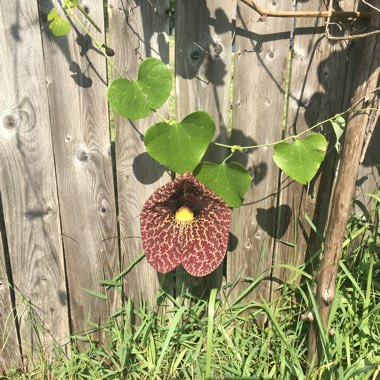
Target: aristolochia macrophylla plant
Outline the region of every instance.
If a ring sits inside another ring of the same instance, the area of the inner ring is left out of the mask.
[[[142,210],[140,219],[141,227],[142,245],[149,263],[159,272],[166,273],[176,268],[181,264],[188,273],[194,276],[204,276],[215,270],[220,264],[225,256],[227,248],[230,223],[230,210],[226,203],[217,195],[200,182],[191,173],[186,173],[156,190],[147,201]]]

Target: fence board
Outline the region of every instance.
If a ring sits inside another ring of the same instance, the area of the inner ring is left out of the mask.
[[[380,151],[378,148],[380,145],[380,119],[377,123],[373,128],[373,131],[367,133],[367,138],[369,139],[366,151],[362,158],[361,164],[359,168],[356,184],[356,195],[355,200],[361,202],[367,209],[373,201],[373,199],[365,195],[371,193],[380,189]],[[364,212],[359,206],[355,206],[355,215],[360,215]]]
[[[17,336],[15,321],[13,314],[13,309],[11,303],[9,285],[4,274],[5,273],[2,259],[0,259],[0,333],[0,377],[12,368],[22,368],[22,363],[21,354]]]
[[[16,297],[17,311],[20,318],[20,331],[23,353],[28,356],[31,364],[33,355],[40,344],[49,345],[53,339],[60,340],[69,335],[67,301],[63,255],[61,243],[59,213],[48,109],[48,104],[38,12],[37,1],[24,2],[21,7],[20,1],[0,3],[0,40],[3,51],[0,60],[0,79],[2,86],[0,97],[0,190],[2,195],[10,258],[14,282],[17,289]],[[44,347],[48,356],[52,348]]]
[[[5,254],[8,250],[8,245],[6,239],[6,234],[3,216],[1,195],[0,198],[0,377],[12,368],[22,368],[22,360],[20,348],[17,335],[15,320],[13,312],[13,308],[11,299],[10,286],[6,269],[6,256]]]
[[[345,87],[347,73],[348,43],[329,41],[324,36],[325,19],[307,19],[297,18],[295,24],[292,66],[289,90],[289,102],[286,137],[300,132],[312,126],[341,112],[349,106],[344,104],[345,92],[351,90]],[[335,138],[329,122],[322,127],[321,131],[329,141],[328,153],[319,173],[311,183],[307,186],[300,185],[283,174],[281,180],[281,204],[286,205],[292,210],[292,214],[280,216],[279,221],[279,232],[274,261],[277,266],[284,264],[299,266],[321,247],[321,239],[312,230],[307,220],[306,215],[311,219],[319,232],[323,234],[328,215],[330,199],[338,159],[334,148]],[[286,268],[276,267],[274,271],[274,290],[282,283],[294,277],[296,272]],[[302,11],[318,10],[324,5],[318,0],[297,3],[297,10]],[[352,1],[339,2],[343,9],[350,10],[354,6]],[[294,248],[285,242],[295,244]],[[335,29],[334,34],[339,30]]]
[[[116,142],[116,154],[118,189],[118,200],[121,250],[124,266],[128,265],[138,256],[142,253],[140,234],[139,216],[144,203],[156,188],[171,180],[164,168],[147,155],[143,142],[143,134],[152,123],[160,121],[154,116],[139,120],[127,120],[115,114]],[[110,45],[115,51],[114,63],[125,74],[128,79],[133,79],[137,77],[138,64],[146,57],[154,57],[159,58],[167,64],[169,60],[168,31],[169,27],[167,15],[168,1],[164,0],[150,2],[143,0],[130,1],[122,0],[109,0],[109,10]],[[171,276],[161,276],[144,260],[126,276],[125,293],[137,302],[142,299],[153,305],[159,286],[159,280],[165,289],[165,282]],[[164,105],[160,112],[164,116],[168,116],[168,105]]]
[[[247,146],[278,141],[282,135],[282,117],[291,25],[291,20],[269,18],[261,22],[258,14],[244,4],[239,4],[237,14],[234,83],[233,128],[230,143]],[[228,255],[228,280],[231,281],[248,276],[255,278],[262,274],[267,278],[246,299],[260,299],[259,293],[268,301],[270,292],[270,279],[274,238],[277,197],[278,171],[272,158],[273,152],[272,148],[261,148],[236,157],[253,173],[253,181],[251,187],[245,198],[245,203],[240,209],[234,210],[231,230],[237,239],[236,249]],[[258,5],[275,10],[291,10],[291,1],[286,4],[266,1]],[[241,281],[236,287],[233,295],[241,291],[245,286]]]
[[[88,328],[87,322],[100,323],[107,317],[115,305],[112,292],[108,304],[102,300],[85,293],[82,289],[89,289],[104,292],[104,288],[99,286],[99,280],[111,278],[116,272],[118,264],[118,253],[116,217],[106,94],[107,73],[105,59],[82,30],[72,30],[67,37],[55,38],[46,27],[43,36],[45,65],[48,84],[49,104],[57,175],[63,239],[70,300],[71,323],[74,333]],[[102,2],[94,0],[86,2],[89,13],[102,30],[104,17]],[[55,2],[41,1],[40,6],[42,20],[46,22],[46,16]],[[104,35],[96,34],[95,29],[81,16],[82,21],[99,40],[104,40]]]
[[[232,42],[232,15],[235,14],[236,1],[210,0],[177,1],[175,10],[176,78],[176,109],[177,119],[181,120],[190,113],[200,110],[208,112],[214,119],[217,127],[215,142],[227,143],[228,114],[230,109],[229,99],[230,91],[230,73]],[[179,281],[177,286],[180,290],[183,283],[192,293],[200,295],[208,288],[220,287],[222,281],[223,267],[222,264],[216,271],[202,279],[189,276],[178,270]],[[225,150],[217,147],[209,149],[205,156],[205,160],[220,163],[225,157]]]

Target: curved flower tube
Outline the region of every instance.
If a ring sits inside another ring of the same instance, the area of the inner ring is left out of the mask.
[[[194,276],[204,276],[212,272],[219,266],[226,254],[231,211],[225,202],[217,195],[200,182],[191,173],[186,173],[156,190],[147,201],[143,207],[140,217],[142,244],[148,261],[159,273],[166,273],[176,268],[181,264],[188,273]]]

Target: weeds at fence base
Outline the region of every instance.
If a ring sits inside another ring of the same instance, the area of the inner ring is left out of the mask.
[[[264,301],[245,301],[250,291],[254,290],[260,280],[248,279],[247,289],[233,300],[228,299],[233,282],[224,286],[219,293],[214,289],[207,300],[198,299],[185,292],[175,298],[163,292],[157,295],[155,307],[143,304],[135,308],[130,300],[110,316],[105,324],[99,328],[104,340],[94,339],[94,329],[71,337],[69,347],[72,354],[66,355],[66,347],[55,346],[55,360],[50,364],[42,355],[33,370],[28,373],[13,369],[0,379],[47,379],[51,378],[72,379],[201,379],[205,378],[293,379],[375,379],[380,369],[380,283],[374,273],[380,273],[379,246],[374,243],[379,235],[377,219],[378,209],[372,209],[367,220],[355,217],[350,220],[338,277],[336,298],[333,303],[328,331],[323,331],[324,355],[320,366],[309,366],[307,360],[307,345],[310,320],[305,315],[317,317],[313,292],[314,279],[304,271],[307,263],[298,268],[293,268],[297,274],[291,282],[285,283],[279,289],[278,298],[271,304]],[[264,318],[267,322],[263,326],[257,322]],[[303,280],[299,282],[294,281],[302,276]]]

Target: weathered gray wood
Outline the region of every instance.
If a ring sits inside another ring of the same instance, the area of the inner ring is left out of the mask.
[[[361,157],[357,180],[356,181],[355,201],[353,210],[354,214],[358,216],[363,215],[364,211],[362,205],[368,209],[372,199],[365,194],[372,193],[380,187],[380,175],[379,171],[376,167],[380,162],[380,151],[378,147],[380,143],[380,122],[378,119],[377,123],[369,123],[363,148],[364,152]],[[349,50],[345,88],[345,103],[344,108],[349,108],[353,92],[354,78],[358,69],[365,45],[366,39],[363,39],[357,39],[352,41],[349,46]],[[368,27],[369,19],[364,20],[356,20],[355,25],[357,30],[363,30]],[[355,3],[352,9],[356,9],[358,5],[364,10],[365,5],[359,0],[354,0]]]
[[[0,377],[12,368],[22,368],[22,361],[19,343],[17,338],[16,325],[10,298],[10,288],[5,275],[3,264],[0,259]]]
[[[376,124],[369,128],[365,138],[369,140],[365,142],[366,151],[361,160],[361,164],[359,168],[358,175],[356,182],[356,193],[355,200],[361,202],[368,211],[369,204],[374,200],[365,194],[376,192],[380,187],[380,172],[378,168],[380,161],[380,152],[379,148],[380,144],[380,120],[378,120]],[[355,215],[361,215],[364,211],[358,205],[355,209]]]
[[[59,2],[40,1],[40,6],[43,31],[44,54],[48,89],[51,124],[58,183],[58,190],[67,275],[70,298],[71,325],[74,333],[89,328],[87,321],[96,323],[103,322],[115,306],[115,293],[109,293],[109,303],[85,293],[83,289],[105,292],[99,284],[99,280],[112,278],[118,271],[118,249],[116,215],[106,92],[107,75],[105,58],[81,29],[72,30],[67,37],[55,38],[46,26],[46,17],[52,6]],[[104,31],[102,2],[93,0],[86,2],[88,13]],[[99,41],[104,40],[104,35],[98,34],[92,26],[77,12],[80,19]]]
[[[17,335],[17,331],[16,320],[14,315],[11,297],[11,290],[6,269],[6,259],[5,252],[8,248],[5,227],[3,219],[1,195],[0,198],[0,377],[12,368],[21,368],[22,362],[20,347]]]
[[[257,13],[247,6],[240,3],[237,10],[234,85],[233,124],[231,143],[246,146],[269,143],[280,140],[282,135],[282,117],[291,25],[291,19],[268,19],[261,22]],[[254,151],[245,151],[244,155],[235,157],[250,170],[254,178],[250,189],[246,196],[244,205],[233,212],[231,231],[237,238],[236,248],[228,256],[228,281],[240,280],[246,276],[256,278],[262,274],[265,278],[246,299],[260,300],[260,294],[269,301],[270,289],[270,281],[277,200],[278,170],[272,158],[273,152],[272,148],[262,148]],[[271,9],[291,10],[291,2],[283,3],[263,1],[259,5]],[[232,294],[236,294],[248,285],[240,281]]]
[[[175,11],[176,25],[175,29],[176,65],[176,109],[177,119],[181,120],[192,112],[200,110],[208,112],[214,119],[217,128],[214,141],[225,143],[227,139],[228,117],[230,106],[230,74],[232,43],[232,15],[235,14],[236,1],[210,0],[177,1]],[[178,288],[182,288],[182,283],[194,294],[199,295],[214,287],[220,287],[222,280],[223,264],[216,271],[202,279],[191,277],[181,271],[178,272]],[[204,160],[220,163],[226,156],[226,150],[214,146],[209,149]]]
[[[155,116],[139,120],[128,120],[114,114],[116,131],[116,161],[118,185],[118,201],[121,249],[123,266],[127,266],[138,256],[143,252],[141,244],[139,216],[144,203],[156,188],[168,182],[170,178],[165,169],[147,155],[143,141],[143,135],[148,127],[159,119]],[[169,60],[168,31],[169,26],[167,17],[168,1],[164,0],[150,2],[143,0],[132,1],[120,0],[110,0],[108,4],[110,36],[110,45],[115,51],[114,61],[119,70],[123,72],[129,80],[137,77],[138,64],[146,57],[154,57],[159,58],[167,64]],[[153,304],[158,290],[160,280],[162,286],[166,288],[164,282],[169,276],[159,276],[144,258],[125,278],[125,294],[130,297],[138,304],[141,299]],[[168,104],[159,111],[164,116],[168,116]],[[117,73],[113,73],[113,77],[117,77]]]
[[[40,344],[45,345],[44,350],[49,355],[53,338],[63,343],[69,334],[67,299],[58,202],[56,188],[56,178],[49,120],[48,103],[37,3],[33,1],[25,2],[13,1],[0,3],[0,41],[3,51],[0,60],[0,81],[2,88],[0,96],[0,191],[2,195],[11,266],[16,292],[17,313],[20,318],[20,333],[23,352],[28,358],[31,366],[33,355]]]
[[[289,95],[286,136],[297,134],[306,129],[345,110],[348,106],[345,102],[346,91],[351,91],[344,85],[347,74],[347,60],[349,53],[347,42],[328,41],[324,36],[325,26],[325,20],[299,18],[295,20],[295,25]],[[308,186],[301,185],[282,174],[280,204],[286,205],[292,210],[290,214],[284,215],[279,214],[278,221],[277,245],[274,256],[274,262],[277,267],[273,271],[274,282],[273,287],[273,297],[277,298],[276,290],[280,284],[286,281],[295,279],[296,272],[290,269],[279,267],[283,264],[299,266],[321,247],[322,241],[313,231],[306,219],[307,215],[313,222],[320,234],[323,234],[328,215],[330,200],[338,157],[334,148],[335,138],[330,123],[326,123],[323,127],[315,132],[321,131],[330,142],[327,155],[319,173]],[[322,10],[323,4],[318,0],[297,3],[297,10],[301,11]],[[346,10],[353,10],[353,1],[344,1],[339,4]],[[338,30],[333,26],[329,30],[335,35]],[[295,244],[293,248],[288,243]]]

